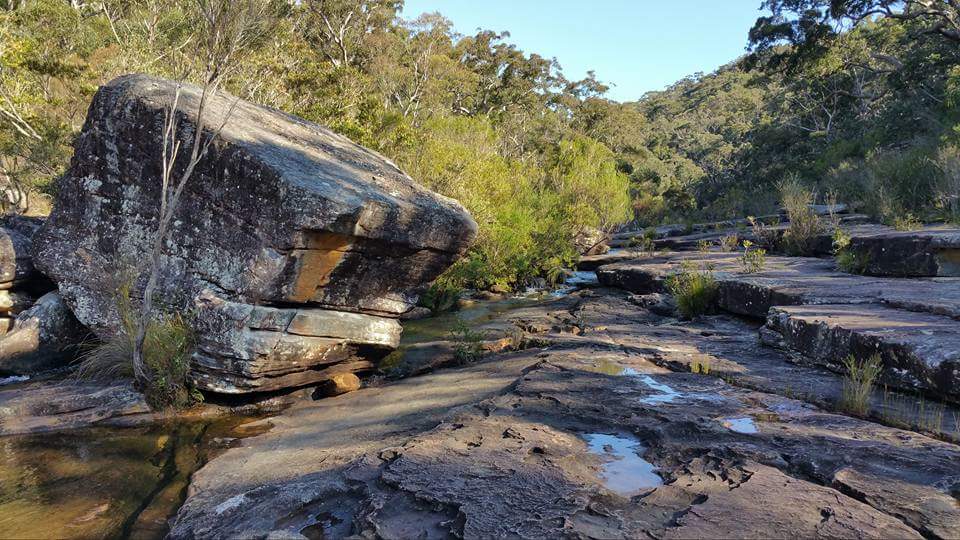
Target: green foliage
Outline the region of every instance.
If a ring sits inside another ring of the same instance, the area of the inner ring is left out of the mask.
[[[419,298],[418,305],[429,308],[435,314],[452,310],[456,308],[462,289],[450,284],[445,280],[441,279],[431,285]]]
[[[604,86],[591,76],[579,81],[567,80],[555,61],[521,51],[507,41],[508,35],[484,30],[464,37],[454,33],[451,22],[434,13],[409,21],[397,17],[402,1],[372,0],[363,3],[363,16],[359,16],[356,2],[343,0],[292,2],[253,0],[269,14],[240,52],[244,58],[225,80],[225,88],[236,95],[315,121],[389,156],[422,184],[461,201],[479,222],[479,241],[444,279],[452,286],[506,289],[519,286],[555,267],[570,266],[577,257],[572,238],[586,226],[607,230],[630,218],[631,186],[621,155],[634,150],[632,140],[640,116],[635,109],[603,99]],[[52,191],[52,179],[65,168],[71,153],[69,144],[83,123],[85,110],[97,86],[125,72],[142,72],[173,78],[203,73],[197,46],[203,40],[197,2],[190,0],[159,2],[137,0],[97,9],[92,3],[32,0],[0,14],[0,88],[24,121],[16,125],[0,120],[0,180],[20,184],[33,194]]]
[[[450,334],[449,338],[454,344],[454,358],[457,363],[462,364],[472,363],[478,360],[482,357],[484,352],[482,344],[483,335],[479,332],[475,331],[462,319],[457,319],[456,324]]]
[[[846,373],[844,378],[840,406],[845,411],[859,415],[865,415],[869,409],[869,400],[877,379],[881,372],[883,366],[881,358],[877,353],[862,361],[851,355],[844,359],[843,363]]]
[[[814,251],[816,238],[824,232],[824,225],[820,219],[810,207],[814,200],[813,194],[808,190],[794,177],[782,182],[779,187],[781,201],[787,212],[789,224],[782,238],[783,249],[790,255],[813,255]]]
[[[815,49],[785,46],[789,33],[802,28],[801,40],[816,36],[823,19],[804,19],[802,13],[785,7],[817,4],[818,10],[834,3],[841,14],[855,2],[822,2],[818,0],[771,0],[786,11],[770,19],[761,19],[751,37],[758,53],[706,75],[690,77],[661,92],[650,93],[635,104],[647,120],[635,144],[642,148],[632,160],[636,210],[657,220],[724,219],[738,215],[760,215],[775,211],[775,179],[792,177],[812,193],[836,192],[838,199],[886,221],[909,212],[921,219],[953,219],[960,202],[952,195],[958,192],[954,165],[940,166],[939,155],[948,155],[960,138],[960,52],[955,43],[921,32],[929,20],[860,20],[852,29],[835,35],[831,26],[827,40],[812,39]]]
[[[697,269],[692,264],[684,263],[680,271],[668,277],[666,281],[667,288],[675,298],[679,312],[685,318],[693,318],[711,312],[715,307],[718,291],[717,285],[712,273],[706,269]]]
[[[699,358],[692,360],[690,364],[690,369],[691,373],[709,375],[711,370],[711,361],[710,357],[704,355]]]
[[[740,264],[741,268],[744,273],[757,273],[762,271],[765,266],[765,260],[766,250],[761,248],[754,247],[752,242],[744,239],[743,244],[744,250],[740,258]]]
[[[894,228],[899,231],[913,231],[921,229],[923,226],[923,222],[909,212],[904,215],[895,217],[893,223]]]
[[[851,235],[841,228],[837,226],[834,230],[832,238],[832,245],[835,255],[840,253],[847,249],[851,242]]]
[[[721,237],[718,243],[720,251],[727,252],[732,252],[736,250],[740,242],[739,234],[728,234]]]
[[[836,252],[835,260],[839,269],[844,272],[854,274],[864,274],[868,268],[870,263],[869,256],[860,252],[855,251],[848,248],[843,248]]]
[[[144,347],[144,362],[151,378],[148,387],[143,390],[149,404],[156,409],[172,408],[183,408],[203,399],[202,394],[193,387],[189,379],[190,361],[195,342],[193,330],[187,318],[179,314],[160,314],[147,325]],[[120,326],[116,333],[93,346],[89,352],[82,357],[76,371],[77,378],[96,379],[113,379],[117,377],[132,377],[132,361],[139,314],[138,307],[130,300],[131,280],[117,288],[116,305]]]

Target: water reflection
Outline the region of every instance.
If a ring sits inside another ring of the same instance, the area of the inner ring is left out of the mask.
[[[167,521],[182,503],[190,475],[212,455],[216,446],[213,441],[223,441],[238,436],[233,430],[239,423],[250,422],[250,418],[234,418],[213,423],[185,423],[143,428],[93,428],[46,434],[0,437],[0,538],[103,538],[112,537],[161,538],[167,533]]]
[[[746,434],[753,434],[758,432],[757,426],[752,418],[748,417],[742,417],[738,418],[728,418],[723,420],[722,424],[727,428],[734,432]]]
[[[632,438],[596,433],[582,435],[588,444],[589,452],[602,456],[605,461],[601,478],[607,488],[621,495],[628,496],[636,495],[648,489],[662,485],[663,481],[661,477],[656,474],[654,465],[640,457],[646,450],[638,440]]]

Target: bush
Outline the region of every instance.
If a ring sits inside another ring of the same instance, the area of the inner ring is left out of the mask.
[[[720,251],[727,252],[732,252],[736,250],[739,244],[739,235],[734,233],[722,236],[718,243]]]
[[[511,159],[500,153],[505,141],[487,118],[438,116],[425,121],[418,128],[418,141],[397,158],[401,166],[428,188],[458,200],[469,210],[479,225],[478,239],[466,255],[445,274],[446,283],[452,286],[481,289],[516,289],[556,267],[570,267],[579,257],[573,243],[575,233],[588,227],[606,230],[630,218],[629,178],[617,169],[614,153],[601,144],[581,136],[562,139],[548,147],[541,163]]]
[[[870,261],[867,255],[858,253],[846,248],[843,248],[836,252],[835,261],[839,269],[844,272],[854,274],[864,274],[869,266]]]
[[[740,265],[744,273],[756,273],[762,271],[765,265],[765,260],[766,250],[759,248],[754,248],[752,242],[744,239],[743,243],[744,251],[740,258]]]
[[[940,172],[941,176],[936,192],[936,206],[940,213],[941,218],[949,222],[960,224],[960,147],[951,144],[940,149],[935,159],[935,163]]]
[[[698,270],[688,263],[683,264],[681,271],[668,277],[666,283],[668,289],[675,298],[679,312],[685,318],[693,318],[711,312],[715,306],[718,292],[717,284],[710,271],[706,270]]]
[[[428,308],[434,313],[439,313],[452,310],[456,308],[462,289],[451,284],[442,279],[433,283],[420,297],[417,305]]]
[[[852,355],[843,360],[843,364],[847,372],[844,378],[840,405],[843,410],[859,415],[864,415],[869,409],[869,400],[877,378],[882,370],[882,361],[877,353],[864,361],[860,361]]]
[[[454,358],[457,363],[462,364],[470,363],[479,360],[483,355],[482,338],[482,334],[471,329],[464,320],[458,318],[456,324],[450,334],[450,340],[454,342]]]
[[[821,220],[809,206],[815,202],[812,192],[803,187],[795,176],[780,183],[778,187],[783,205],[788,215],[789,224],[782,238],[782,247],[790,255],[811,255],[814,250],[816,237],[824,232],[824,226]]]
[[[899,231],[913,231],[921,229],[923,227],[923,223],[911,213],[907,213],[904,215],[895,217],[893,220],[893,227]]]
[[[150,377],[147,387],[142,389],[149,404],[156,409],[186,407],[203,398],[202,394],[193,387],[189,380],[190,362],[195,343],[194,332],[187,318],[182,315],[161,313],[148,324],[143,349],[144,363]],[[76,372],[76,377],[91,379],[110,379],[133,376],[132,367],[135,340],[140,313],[130,298],[131,287],[129,283],[118,288],[116,299],[118,316],[121,324],[118,332],[96,345],[81,359]]]

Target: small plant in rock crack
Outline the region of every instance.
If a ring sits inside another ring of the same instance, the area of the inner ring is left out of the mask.
[[[703,356],[693,360],[690,364],[690,369],[691,373],[698,374],[709,375],[711,368],[711,359],[707,356]]]
[[[483,355],[482,334],[470,328],[464,320],[458,318],[456,323],[453,329],[450,333],[450,339],[454,344],[454,358],[457,363],[462,364],[470,363],[480,359]]]
[[[725,235],[719,239],[718,243],[720,251],[725,252],[732,252],[736,250],[739,244],[740,239],[737,233]]]
[[[844,378],[840,406],[845,411],[858,415],[865,415],[869,408],[869,400],[876,381],[882,370],[882,361],[878,353],[865,360],[860,360],[852,354],[842,361],[847,373]]]
[[[754,246],[753,242],[745,239],[742,243],[744,250],[740,258],[740,262],[741,268],[744,273],[756,273],[762,271],[765,265],[765,260],[766,250]]]
[[[892,224],[895,229],[899,231],[913,231],[923,229],[923,222],[911,213],[907,213],[903,215],[895,217]]]
[[[697,248],[698,252],[703,253],[709,253],[711,249],[712,243],[708,240],[702,239],[697,242]]]
[[[716,303],[718,287],[710,269],[696,269],[690,262],[686,262],[681,265],[681,270],[667,278],[666,285],[671,294],[675,297],[678,310],[683,317],[689,319],[710,312]]]
[[[848,248],[852,240],[851,235],[842,229],[838,227],[834,229],[832,237],[832,245],[834,254],[836,255]]]
[[[865,274],[870,264],[870,258],[868,254],[854,251],[849,248],[845,248],[837,252],[835,259],[837,266],[841,271],[852,274]]]

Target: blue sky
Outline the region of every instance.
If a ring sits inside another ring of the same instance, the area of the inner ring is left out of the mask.
[[[613,84],[607,97],[620,101],[634,101],[648,91],[659,90],[684,77],[699,71],[709,72],[745,53],[748,31],[759,14],[760,0],[406,0],[403,18],[414,18],[422,13],[438,11],[451,20],[459,34],[473,34],[477,28],[511,32],[510,40],[524,51],[557,58],[569,79],[582,78],[589,69],[595,70],[598,80]]]

